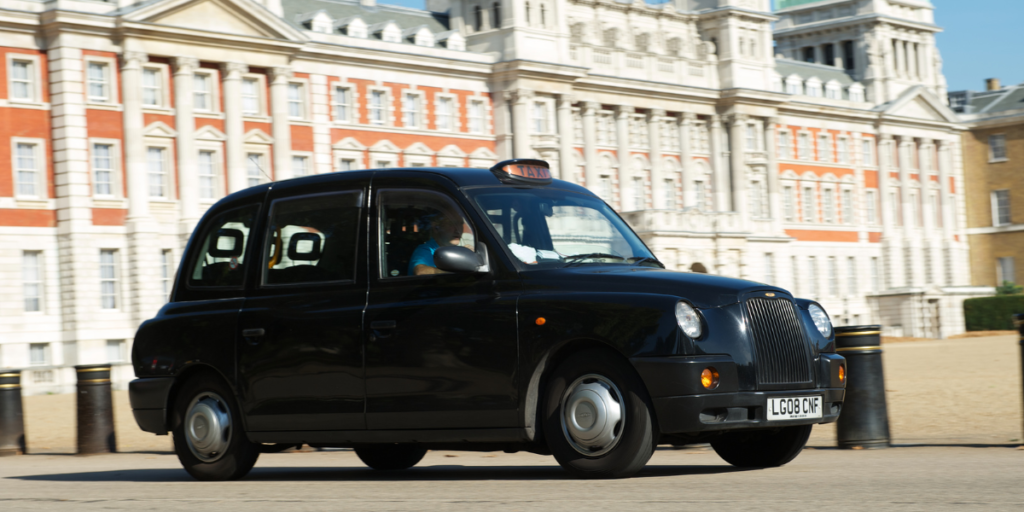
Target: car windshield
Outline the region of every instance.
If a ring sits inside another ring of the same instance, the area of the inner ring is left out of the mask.
[[[552,188],[488,188],[469,190],[469,195],[489,221],[500,238],[512,254],[521,262],[524,270],[594,264],[662,266],[642,242],[625,223],[607,204],[594,196]]]

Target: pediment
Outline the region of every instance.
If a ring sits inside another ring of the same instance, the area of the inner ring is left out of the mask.
[[[146,126],[143,130],[143,135],[146,137],[164,137],[171,138],[176,137],[177,132],[168,125],[160,121],[158,121]]]
[[[404,150],[404,153],[410,155],[433,155],[434,151],[432,150],[422,142],[415,142]]]
[[[250,144],[273,144],[273,138],[260,129],[253,129],[246,133],[244,137],[244,142]]]
[[[390,141],[385,139],[377,142],[369,148],[371,152],[376,152],[397,153],[401,151],[400,148]]]
[[[476,159],[488,159],[493,160],[497,159],[497,154],[488,148],[484,147],[480,147],[473,151],[470,155],[471,158]]]
[[[225,141],[227,137],[224,133],[212,126],[208,125],[200,128],[196,131],[194,137],[196,140],[213,141]]]
[[[337,143],[333,145],[333,149],[338,150],[343,150],[362,151],[366,150],[366,146],[358,142],[355,138],[351,137],[346,137]]]
[[[299,31],[259,4],[250,0],[167,0],[154,3],[124,15],[124,20],[143,22],[150,24],[175,26],[196,30],[256,37],[300,41],[305,39]]]
[[[924,87],[916,86],[906,92],[899,98],[889,104],[883,106],[882,112],[886,115],[941,122],[949,122],[954,123],[958,121],[955,114]]]
[[[442,157],[455,157],[464,158],[467,154],[456,145],[450,144],[440,150],[437,154],[437,156]]]

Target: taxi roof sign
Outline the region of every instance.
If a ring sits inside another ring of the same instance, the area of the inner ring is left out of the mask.
[[[552,177],[550,170],[550,166],[547,161],[536,159],[513,159],[499,162],[489,169],[503,182],[508,183],[531,184],[538,184],[542,185],[551,183]]]

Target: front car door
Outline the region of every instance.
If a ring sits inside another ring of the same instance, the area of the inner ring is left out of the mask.
[[[433,174],[391,171],[374,175],[373,213],[370,257],[376,260],[371,266],[371,283],[366,314],[367,339],[366,362],[367,425],[372,430],[427,429],[507,428],[518,426],[516,301],[519,285],[514,273],[499,264],[494,251],[479,234],[480,220],[458,202],[460,192],[445,178]],[[473,248],[480,254],[489,253],[490,272],[416,275],[416,265],[430,262],[431,239],[434,247],[454,243]],[[458,219],[456,233],[451,232],[451,223],[440,233],[435,226],[446,219]]]
[[[354,173],[346,182],[286,184],[278,185],[269,193],[267,219],[257,283],[247,298],[239,322],[239,386],[249,431],[319,431],[364,429],[363,337],[362,316],[366,301],[366,205],[370,173]]]

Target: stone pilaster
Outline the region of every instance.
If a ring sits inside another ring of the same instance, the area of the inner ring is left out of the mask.
[[[331,98],[333,93],[330,89],[327,75],[310,75],[310,81],[312,104],[311,109],[313,125],[314,153],[309,163],[308,172],[312,174],[322,174],[332,172],[334,168],[331,134],[331,124],[333,116],[331,109]]]
[[[730,147],[732,198],[732,211],[737,212],[742,226],[749,226],[749,206],[747,202],[747,186],[745,134],[749,118],[744,114],[734,114],[730,121]]]
[[[691,130],[695,129],[694,124],[696,120],[696,115],[690,112],[684,112],[680,119],[679,128],[680,142],[680,160],[682,179],[683,201],[682,208],[692,207],[697,204],[694,189],[694,183],[692,153],[691,140]]]
[[[242,108],[242,74],[248,73],[248,66],[242,63],[234,62],[221,64],[221,69],[225,123],[224,121],[226,139],[225,146],[227,166],[226,174],[229,192],[236,192],[247,187],[244,139],[244,122]]]
[[[574,155],[574,131],[572,109],[572,100],[571,95],[561,94],[556,97],[557,101],[557,124],[559,135],[559,171],[555,178],[564,179],[571,179],[572,173],[576,166]]]
[[[176,57],[173,62],[174,66],[174,85],[176,124],[177,169],[180,213],[179,221],[180,247],[184,247],[199,219],[199,197],[198,156],[194,138],[195,128],[193,87],[195,70],[199,67],[198,59],[191,57]]]
[[[526,89],[520,89],[515,92],[515,96],[513,106],[513,137],[514,158],[530,158],[533,153],[531,146],[531,137],[529,109],[530,101],[533,97],[533,91]]]
[[[723,132],[721,117],[713,114],[710,119],[709,140],[710,161],[714,178],[713,191],[715,203],[714,208],[718,211],[731,211],[730,196],[731,186],[728,168],[724,161]]]
[[[651,166],[651,188],[652,204],[654,209],[666,209],[665,192],[666,184],[663,170],[664,168],[662,156],[661,122],[667,113],[662,109],[649,109],[647,117],[647,122],[650,145],[649,154]]]
[[[288,108],[288,84],[292,74],[291,67],[275,67],[270,70],[271,85],[270,89],[273,147],[273,157],[274,167],[272,176],[275,181],[279,181],[291,178],[293,174],[291,168],[291,155],[292,151],[290,118]]]
[[[630,165],[631,142],[630,137],[630,122],[631,116],[635,111],[634,107],[626,105],[618,105],[615,110],[616,130],[618,146],[617,150],[619,193],[617,208],[621,211],[628,209],[630,204],[630,192],[633,186]]]
[[[771,117],[764,120],[764,145],[767,163],[766,175],[768,191],[769,215],[772,220],[772,229],[774,233],[783,234],[782,221],[783,214],[781,207],[781,190],[778,163],[776,152],[777,148],[776,126],[780,123],[778,117]]]
[[[591,101],[582,102],[581,109],[582,121],[583,125],[585,170],[585,181],[584,185],[592,191],[596,191],[597,183],[600,178],[599,173],[598,155],[596,146],[597,142],[596,137],[596,116],[601,107],[600,103]]]

